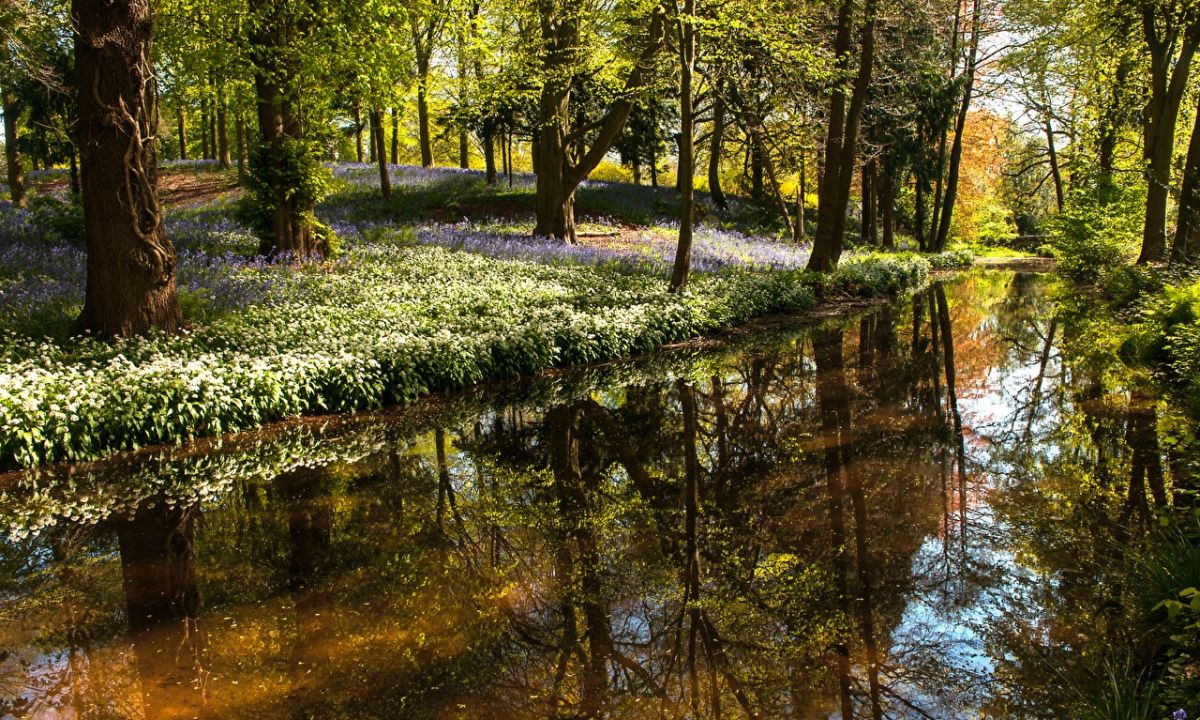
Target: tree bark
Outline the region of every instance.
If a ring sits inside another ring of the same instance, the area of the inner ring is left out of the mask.
[[[201,128],[201,159],[207,160],[211,158],[210,145],[208,101],[205,99],[201,99],[201,116],[200,120]]]
[[[376,158],[380,177],[380,188],[382,197],[391,198],[391,186],[387,163],[387,155],[385,151],[385,138],[383,126],[383,111],[380,107],[370,111],[370,119],[372,135],[372,144],[375,149],[374,154]]]
[[[17,103],[15,93],[7,89],[2,89],[0,93],[3,105],[5,140],[5,153],[7,172],[7,180],[13,205],[20,207],[25,206],[26,198],[25,177],[22,156],[18,148],[18,123],[19,107]]]
[[[686,287],[690,270],[694,226],[694,195],[695,157],[693,83],[696,48],[694,22],[695,0],[684,0],[681,11],[683,16],[677,18],[678,51],[680,62],[680,132],[678,146],[678,161],[677,180],[681,199],[680,222],[677,246],[670,286],[671,291],[680,291]],[[677,15],[680,10],[677,5]]]
[[[867,0],[860,44],[860,65],[847,109],[845,89],[839,85],[834,91],[831,100],[825,155],[825,170],[819,190],[818,223],[812,252],[807,267],[811,271],[828,272],[836,268],[841,255],[850,193],[855,165],[859,129],[873,70],[876,0]],[[848,69],[850,48],[852,0],[843,0],[838,15],[838,27],[835,45],[838,66],[843,72]]]
[[[87,276],[84,306],[79,321],[80,328],[108,338],[143,334],[153,330],[175,332],[184,324],[177,298],[175,249],[164,233],[158,195],[154,131],[156,94],[151,57],[151,12],[148,0],[72,0],[74,27],[79,133],[83,179],[82,193],[87,251]]]

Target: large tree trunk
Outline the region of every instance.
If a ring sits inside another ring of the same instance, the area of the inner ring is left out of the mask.
[[[847,110],[845,91],[840,85],[834,90],[831,100],[825,155],[825,170],[819,190],[818,223],[812,252],[807,269],[820,272],[829,272],[836,268],[841,255],[850,193],[856,161],[858,133],[873,70],[876,0],[867,0],[860,44],[860,63]],[[843,0],[838,16],[838,28],[835,47],[839,67],[844,71],[849,64],[852,0]]]
[[[1188,149],[1178,206],[1178,223],[1171,255],[1172,262],[1179,262],[1195,258],[1200,252],[1200,110],[1198,110]]]
[[[711,133],[707,173],[710,196],[714,205],[721,209],[727,209],[729,204],[721,186],[720,168],[725,130],[725,123],[726,109],[719,82],[713,98],[713,125]]]
[[[372,136],[372,145],[375,150],[374,154],[376,158],[380,176],[380,188],[383,198],[391,198],[391,186],[387,163],[387,155],[385,151],[385,138],[383,126],[383,112],[381,108],[370,110],[370,117]]]
[[[156,119],[154,77],[150,58],[151,16],[148,0],[73,0],[79,133],[83,180],[82,194],[87,252],[87,277],[84,307],[79,320],[80,328],[104,337],[124,337],[156,330],[176,332],[183,321],[176,293],[176,259],[174,249],[164,232],[157,188],[154,123]]]
[[[484,130],[482,138],[485,164],[485,168],[486,182],[490,185],[496,184],[497,180],[497,170],[495,152],[495,132],[489,127]]]
[[[971,42],[964,71],[966,78],[965,86],[959,107],[949,159],[949,166],[935,235],[933,236],[931,251],[940,252],[944,250],[948,242],[953,216],[953,212],[957,199],[958,185],[961,169],[965,129],[973,96],[980,36],[981,13],[980,0],[975,0],[972,10],[971,31]]]
[[[295,144],[285,150],[290,141],[303,139],[300,119],[284,88],[292,86],[295,70],[285,59],[287,38],[295,32],[294,23],[285,5],[268,0],[251,0],[250,11],[263,17],[262,22],[256,23],[251,38],[260,139],[267,148],[258,161],[285,157],[288,152],[297,152]],[[268,233],[260,239],[259,255],[270,258],[285,256],[301,260],[328,252],[316,234],[313,221],[315,205],[313,200],[296,192],[283,173],[271,172],[273,182],[271,204],[272,213]]]
[[[1158,37],[1158,33],[1151,10],[1146,10],[1145,33],[1151,60],[1151,90],[1144,117],[1143,128],[1143,148],[1148,186],[1142,245],[1138,260],[1139,264],[1164,260],[1166,253],[1166,224],[1171,175],[1171,166],[1177,122],[1190,71],[1190,66],[1200,41],[1200,23],[1194,24],[1187,29],[1177,58],[1173,57],[1171,51],[1175,44]]]
[[[682,11],[683,17],[677,20],[680,66],[680,131],[678,145],[678,161],[677,180],[681,197],[680,222],[677,246],[670,286],[672,291],[679,291],[686,287],[690,270],[694,225],[694,191],[695,157],[693,86],[696,46],[693,19],[695,12],[695,0],[684,0]]]
[[[24,206],[26,199],[25,178],[23,164],[23,159],[18,149],[18,120],[19,108],[17,104],[15,93],[3,88],[0,93],[2,99],[4,118],[5,144],[5,153],[7,172],[7,182],[9,187],[11,200],[14,205],[19,207]]]

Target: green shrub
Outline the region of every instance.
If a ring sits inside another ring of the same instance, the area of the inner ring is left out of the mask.
[[[1130,262],[1140,242],[1144,209],[1140,205],[1137,193],[1127,192],[1110,202],[1104,202],[1095,194],[1081,193],[1073,196],[1070,204],[1050,222],[1051,246],[1058,261],[1058,272],[1069,278],[1083,282],[1096,282],[1114,269]]]

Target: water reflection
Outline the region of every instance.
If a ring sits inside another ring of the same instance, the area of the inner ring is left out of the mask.
[[[144,718],[338,717],[537,718],[881,718],[1021,714],[1056,691],[1036,673],[1045,650],[1069,657],[1074,641],[1053,608],[1092,589],[1103,549],[1080,562],[1088,532],[1128,540],[1184,485],[1164,475],[1159,402],[1147,385],[1129,386],[1109,370],[1068,362],[1059,349],[1064,334],[1041,279],[984,273],[839,324],[753,338],[721,350],[627,364],[577,382],[557,377],[506,396],[415,408],[403,414],[219,449],[207,455],[79,472],[53,489],[12,493],[5,498],[0,607],[0,709],[13,717]],[[1064,534],[1061,525],[1080,494],[1072,485],[1085,473],[1110,512]]]

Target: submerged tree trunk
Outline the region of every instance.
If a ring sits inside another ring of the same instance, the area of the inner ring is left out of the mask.
[[[176,332],[183,323],[176,290],[176,260],[174,248],[164,233],[157,189],[154,125],[156,120],[154,77],[150,58],[151,14],[148,0],[73,0],[79,136],[83,176],[82,199],[87,250],[87,276],[84,306],[79,321],[81,328],[103,337],[122,337],[154,331]]]
[[[859,129],[873,70],[876,0],[867,0],[860,44],[860,65],[847,109],[845,90],[839,85],[834,91],[831,99],[828,131],[825,152],[825,169],[819,189],[818,222],[812,253],[807,266],[810,271],[829,272],[836,268],[841,255],[850,193],[855,166]],[[838,15],[838,26],[835,48],[839,69],[848,70],[851,42],[852,0],[843,0]]]
[[[25,177],[23,165],[23,159],[18,148],[18,120],[19,108],[16,101],[16,94],[7,89],[0,89],[0,98],[3,104],[5,140],[5,155],[7,171],[7,180],[13,205],[20,207],[24,206],[26,200]]]
[[[385,138],[383,124],[383,112],[381,108],[371,109],[369,114],[372,134],[372,142],[380,176],[380,188],[383,198],[391,198],[391,186],[387,163],[387,155],[385,151]]]

